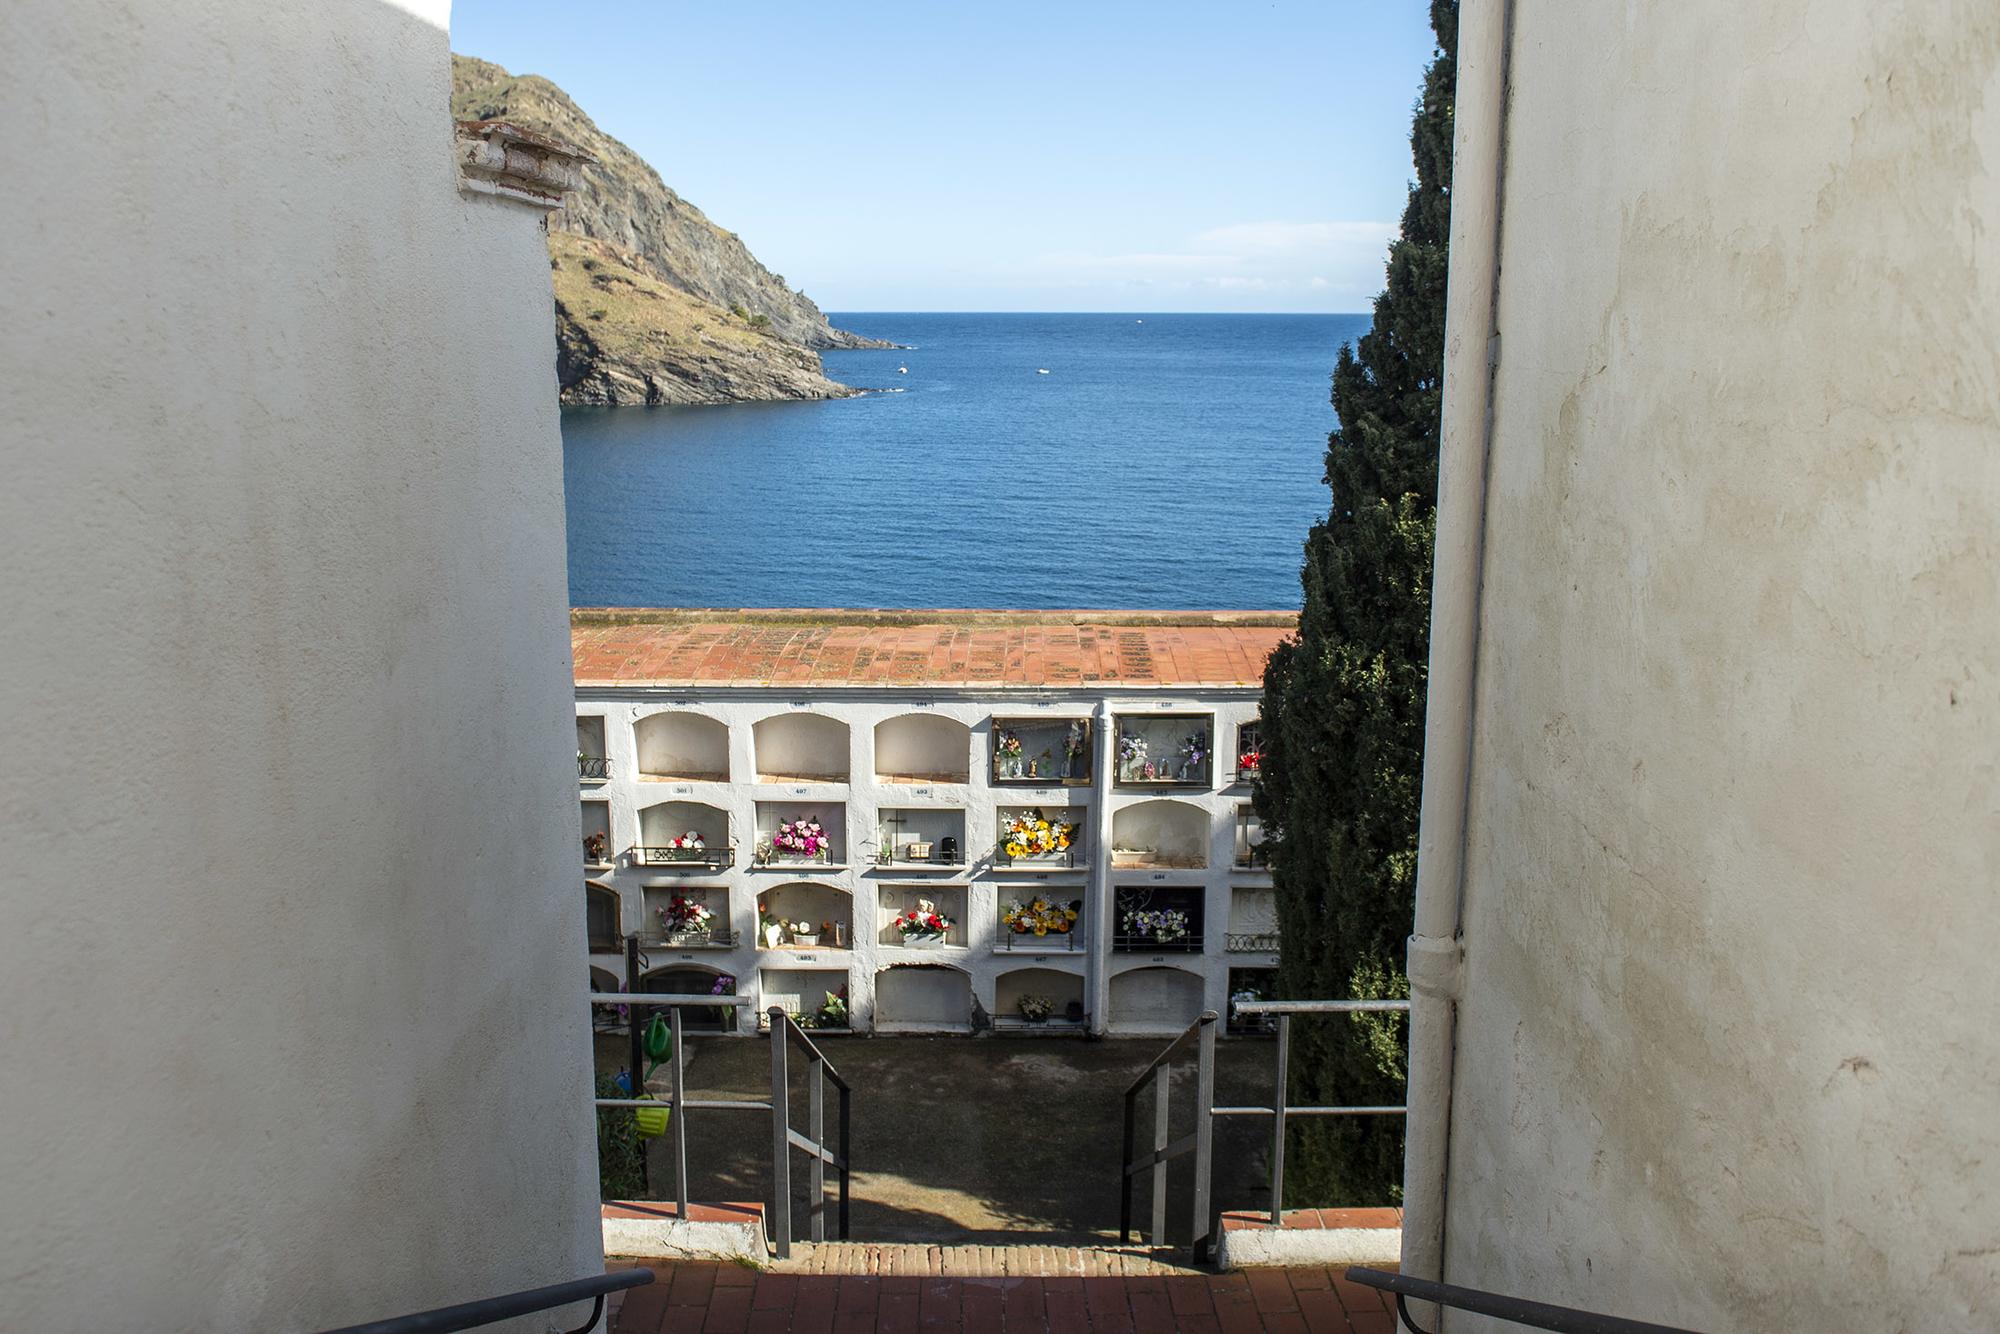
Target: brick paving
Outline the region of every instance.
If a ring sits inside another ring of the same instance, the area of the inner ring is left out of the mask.
[[[575,680],[581,686],[655,685],[956,686],[1081,686],[1099,683],[1169,686],[1261,684],[1268,655],[1296,628],[1296,614],[1248,612],[1058,612],[934,611],[891,613],[791,610],[672,612],[580,609],[571,617]]]
[[[1338,1270],[1311,1268],[1064,1277],[826,1274],[761,1271],[742,1265],[691,1263],[654,1264],[655,1283],[624,1293],[610,1327],[614,1334],[842,1334],[863,1331],[917,1334],[939,1331],[1069,1334],[1143,1334],[1147,1331],[1223,1334],[1282,1331],[1292,1334],[1395,1334],[1392,1307],[1378,1291],[1348,1282]]]

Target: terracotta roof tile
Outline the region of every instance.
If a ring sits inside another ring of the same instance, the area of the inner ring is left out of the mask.
[[[802,683],[822,687],[908,686],[1028,688],[1075,686],[1251,686],[1260,684],[1268,655],[1297,625],[1291,612],[927,611],[577,609],[572,615],[572,642],[577,686],[746,686]]]

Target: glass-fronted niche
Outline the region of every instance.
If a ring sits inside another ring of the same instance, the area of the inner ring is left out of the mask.
[[[1123,786],[1209,787],[1213,770],[1213,716],[1209,714],[1162,714],[1158,715],[1121,715],[1117,718],[1116,781]]]
[[[1090,785],[1092,777],[1091,721],[1084,718],[994,718],[992,729],[991,776],[995,784],[1052,785]]]

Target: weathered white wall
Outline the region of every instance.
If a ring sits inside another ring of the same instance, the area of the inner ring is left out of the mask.
[[[9,1327],[155,1331],[311,1329],[573,1277],[599,1264],[570,747],[560,466],[546,256],[535,212],[456,189],[444,3],[20,0],[0,8],[0,109],[11,198],[0,237],[0,737],[0,1183],[0,1285]]]
[[[876,981],[886,967],[942,957],[969,973],[974,1000],[991,1014],[1014,1015],[1014,1002],[996,990],[1003,974],[1037,964],[1078,976],[1095,1029],[1107,1027],[1111,977],[1164,960],[1198,975],[1198,1009],[1226,1007],[1230,969],[1275,965],[1271,953],[1228,954],[1223,949],[1233,885],[1269,883],[1268,870],[1240,871],[1232,866],[1236,815],[1249,790],[1230,781],[1232,765],[1218,764],[1208,789],[1175,789],[1170,808],[1183,818],[1176,835],[1195,838],[1187,860],[1207,854],[1203,870],[1110,869],[1111,822],[1133,807],[1162,802],[1158,789],[1119,787],[1109,781],[1117,715],[1207,714],[1210,734],[1233,743],[1241,726],[1256,719],[1257,691],[1238,687],[1193,687],[1153,695],[1100,688],[1031,691],[797,687],[635,687],[578,689],[577,716],[603,720],[611,778],[582,782],[583,798],[608,803],[615,868],[589,877],[618,891],[627,931],[656,929],[644,906],[681,886],[708,886],[710,904],[736,931],[735,947],[652,948],[647,954],[657,968],[703,967],[728,974],[763,1009],[763,991],[790,995],[799,988],[774,976],[803,967],[829,971],[833,987],[848,986],[854,1026],[867,1029],[874,1021]],[[990,760],[994,719],[1059,719],[1058,740],[1071,717],[1093,719],[1098,752],[1093,786],[1018,786],[993,782]],[[1209,951],[1196,954],[1111,953],[1115,889],[1159,884],[1202,886]],[[755,900],[774,887],[805,879],[852,894],[852,949],[817,948],[808,957],[758,949]],[[629,852],[645,833],[644,812],[664,801],[702,802],[726,813],[738,847],[734,864],[718,874],[633,865]],[[1014,812],[1036,808],[1079,824],[1080,856],[1074,868],[997,869],[991,864],[999,827]],[[930,871],[873,865],[884,811],[932,810],[935,830],[958,829],[968,866]],[[999,912],[1008,901],[1040,894],[1087,904],[1078,948],[995,950]],[[846,757],[821,744],[805,757],[813,769],[846,769],[851,781],[758,782],[754,743],[762,724],[766,757],[794,714],[810,714],[825,734],[845,729]],[[697,714],[723,730],[705,744],[735,782],[642,778],[641,756],[661,754],[662,716],[684,719]],[[943,955],[905,950],[888,925],[881,889],[937,885],[936,900],[964,906]],[[836,867],[752,866],[757,831],[795,815],[816,815],[833,831],[846,863]],[[969,769],[968,782],[885,782],[882,773],[910,759],[911,719],[932,735],[956,739],[930,748],[935,759]],[[581,919],[581,906],[573,887],[550,891]],[[591,963],[622,976],[622,958],[602,952]],[[886,762],[876,747],[885,736],[890,744]]]
[[[1445,1277],[1458,1283],[1712,1330],[1991,1329],[2000,1299],[2000,786],[2000,6],[1844,0],[1837,4],[1515,5],[1498,309],[1499,333],[1465,914],[1466,990],[1456,1055]]]

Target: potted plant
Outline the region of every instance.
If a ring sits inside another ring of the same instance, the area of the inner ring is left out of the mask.
[[[849,1021],[849,1015],[847,997],[847,988],[843,986],[836,992],[828,994],[814,1017],[818,1028],[836,1029],[847,1028]]]
[[[588,864],[601,865],[607,860],[608,846],[608,834],[602,831],[595,831],[582,837],[582,844]]]
[[[803,947],[812,947],[818,945],[818,932],[809,921],[800,920],[789,924],[794,944]]]
[[[1045,1024],[1053,1010],[1054,1004],[1050,997],[1039,995],[1023,995],[1018,1002],[1020,1013],[1027,1023],[1037,1025]]]
[[[934,902],[920,899],[916,906],[898,915],[893,924],[904,946],[912,948],[932,948],[942,945],[950,928],[954,925],[953,920],[937,911]]]
[[[1032,857],[1050,857],[1068,853],[1079,827],[1075,823],[1049,820],[1038,807],[1008,821],[1003,833],[1001,852],[1011,861]]]
[[[669,904],[657,910],[666,944],[674,946],[707,945],[712,938],[712,925],[715,914],[702,902],[683,895],[675,895]]]

